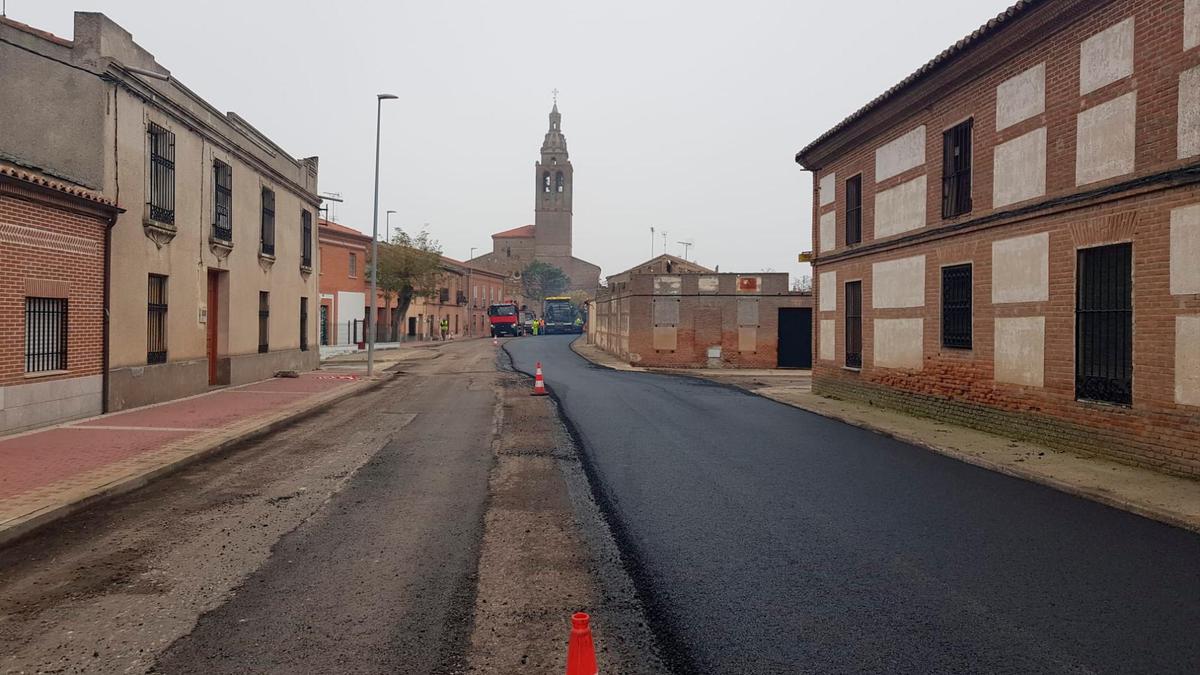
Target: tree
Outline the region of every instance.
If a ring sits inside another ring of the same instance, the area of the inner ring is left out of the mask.
[[[569,284],[569,279],[560,268],[541,261],[533,261],[522,273],[522,282],[523,294],[528,302],[539,303],[547,297],[561,294]]]
[[[811,294],[813,289],[812,277],[809,275],[803,275],[793,280],[791,291],[807,294]]]
[[[413,300],[418,297],[432,298],[436,293],[441,280],[441,246],[424,230],[414,237],[398,230],[394,235],[392,241],[379,245],[379,263],[377,284],[386,304],[390,305],[392,298],[397,299],[397,311],[393,318],[392,332],[396,333],[399,329],[397,324],[406,313]]]

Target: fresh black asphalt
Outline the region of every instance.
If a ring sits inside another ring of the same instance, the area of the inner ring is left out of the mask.
[[[541,360],[548,384],[581,441],[592,479],[668,654],[679,672],[728,673],[1193,673],[1200,672],[1200,536],[1028,482],[997,474],[888,438],[727,387],[692,378],[608,370],[586,362],[568,348],[574,335],[513,339],[505,345],[518,369],[528,373]]]

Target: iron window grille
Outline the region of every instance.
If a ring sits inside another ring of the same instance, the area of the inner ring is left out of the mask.
[[[846,367],[860,368],[862,364],[862,308],[861,281],[855,281],[845,284],[845,306],[846,348],[845,363]]]
[[[861,174],[848,179],[845,184],[846,216],[846,244],[856,244],[862,242],[862,196],[861,191],[862,179]]]
[[[219,160],[214,160],[213,166],[214,190],[213,234],[214,239],[232,242],[232,167]]]
[[[173,133],[155,124],[150,124],[147,131],[150,163],[147,207],[150,218],[161,223],[174,225],[175,219],[175,137]]]
[[[1106,402],[1127,405],[1132,404],[1132,331],[1133,327],[1132,290],[1132,244],[1120,244],[1079,250],[1077,256],[1076,337],[1076,399]]]
[[[147,335],[147,364],[154,364],[165,363],[167,359],[167,317],[168,307],[167,284],[168,276],[150,274],[148,278],[148,312]]]
[[[306,210],[302,210],[302,234],[301,266],[308,268],[312,268],[312,214]]]
[[[258,353],[266,353],[269,351],[269,292],[260,291],[259,298]]]
[[[440,288],[439,291],[439,304],[448,304],[450,296],[450,288]]]
[[[275,193],[271,190],[264,187],[262,191],[261,240],[261,254],[273,256],[275,253]]]
[[[972,211],[971,191],[972,137],[973,120],[969,119],[944,132],[943,138],[943,165],[942,218],[951,218]]]
[[[300,351],[308,351],[308,334],[307,330],[308,324],[308,297],[300,297]]]
[[[456,292],[456,304],[461,305],[467,304],[467,299],[466,295],[464,291],[460,290]]]
[[[31,373],[66,370],[68,366],[68,300],[63,298],[27,297],[25,307],[25,371]]]
[[[969,263],[942,268],[942,347],[965,349],[972,349],[972,286],[973,280],[972,267]]]

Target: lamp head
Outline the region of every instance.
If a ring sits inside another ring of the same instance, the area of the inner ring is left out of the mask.
[[[398,96],[391,94],[385,93],[381,93],[376,95],[379,100],[392,99],[397,99]]]

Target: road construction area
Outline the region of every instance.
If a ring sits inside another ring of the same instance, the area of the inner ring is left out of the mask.
[[[506,344],[516,368],[531,374],[538,361],[576,436],[587,470],[674,672],[694,673],[1200,673],[1200,607],[1200,535],[975,465],[749,393],[741,388],[694,377],[613,370],[588,362],[570,349],[571,336]]]
[[[590,496],[569,436],[560,424],[551,399],[530,397],[530,380],[508,370],[506,356],[487,339],[442,344],[418,358],[392,358],[386,382],[256,440],[224,450],[139,488],[69,515],[0,548],[0,672],[337,673],[462,673],[563,672],[572,612],[591,611],[599,656],[612,672],[659,672],[649,630]]]

